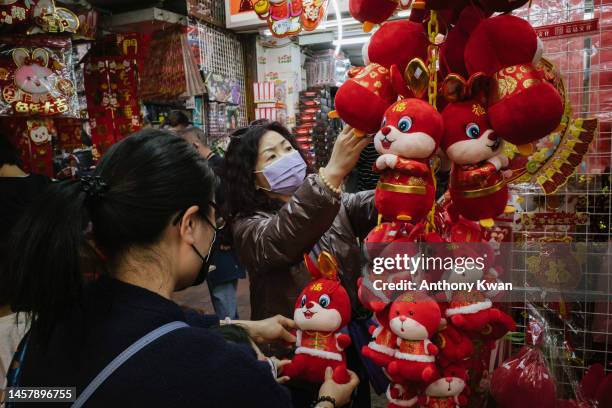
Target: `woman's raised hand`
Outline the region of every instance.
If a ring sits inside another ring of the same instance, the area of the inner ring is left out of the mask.
[[[342,183],[344,179],[352,170],[355,166],[359,158],[361,151],[373,140],[369,137],[356,137],[353,128],[347,125],[343,129],[337,138],[332,151],[330,159],[327,165],[324,169],[324,176],[328,182],[335,187],[339,187]]]

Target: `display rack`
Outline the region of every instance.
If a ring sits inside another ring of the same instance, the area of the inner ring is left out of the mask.
[[[242,45],[236,36],[229,32],[192,19],[189,24],[196,29],[198,34],[198,45],[199,53],[196,57],[200,63],[201,71],[215,73],[238,82],[241,96],[241,101],[238,107],[238,121],[237,126],[245,126],[247,122],[245,95],[245,81],[243,49]],[[226,136],[228,129],[220,124],[218,111],[226,109],[226,105],[213,101],[208,101],[208,118],[206,129],[208,134],[213,138]]]
[[[559,358],[553,361],[552,370],[567,390],[575,386],[575,379],[581,379],[585,368],[596,362],[602,363],[608,372],[612,371],[612,303],[612,247],[610,179],[611,150],[612,74],[608,65],[612,51],[612,5],[602,0],[534,0],[530,7],[517,10],[516,14],[528,20],[536,28],[545,26],[551,28],[541,35],[545,57],[553,62],[562,75],[575,118],[595,117],[599,119],[598,132],[584,161],[567,183],[551,195],[546,195],[536,186],[516,185],[512,189],[524,211],[535,214],[555,212],[588,213],[585,224],[570,222],[566,225],[545,225],[537,230],[527,230],[515,220],[514,241],[520,241],[529,238],[541,240],[568,237],[571,241],[587,244],[588,251],[578,270],[571,272],[583,274],[576,289],[568,294],[569,301],[562,305],[537,301],[543,293],[525,290],[523,302],[515,303],[513,307],[520,331],[526,330],[528,316],[526,305],[531,304],[550,318],[551,332],[558,340],[556,346]],[[528,255],[521,245],[515,245],[512,274],[523,274],[526,282],[528,270],[519,267]],[[593,20],[599,20],[586,31],[570,27],[569,37],[565,23]],[[605,295],[595,303],[584,288],[594,286]],[[567,339],[573,342],[568,348]]]

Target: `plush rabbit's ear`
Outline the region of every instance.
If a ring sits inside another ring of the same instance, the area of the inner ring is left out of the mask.
[[[321,272],[315,263],[308,254],[304,254],[304,259],[307,269],[310,273],[313,279],[318,279],[322,276]]]
[[[327,279],[334,280],[338,280],[337,272],[338,268],[336,259],[329,253],[325,251],[322,251],[319,256],[318,259],[319,268],[323,277]]]
[[[40,65],[46,67],[48,64],[49,60],[49,56],[48,52],[44,49],[40,48],[36,48],[32,53],[32,59],[40,63]]]
[[[27,49],[23,48],[18,48],[13,50],[12,56],[16,66],[19,67],[26,65],[26,61],[29,57],[29,52]]]
[[[487,76],[482,72],[478,72],[473,74],[469,79],[467,85],[470,98],[478,100],[482,104],[486,106],[487,105],[490,86],[491,84],[491,78]]]
[[[466,97],[467,91],[467,84],[464,78],[457,74],[449,74],[444,80],[442,86],[442,93],[446,101],[452,103],[457,102],[462,100]]]
[[[427,66],[424,61],[419,58],[414,58],[408,64],[404,72],[404,78],[406,83],[416,98],[421,99],[427,92],[429,85],[429,71]]]

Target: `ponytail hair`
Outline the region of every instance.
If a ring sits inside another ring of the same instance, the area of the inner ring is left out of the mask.
[[[190,144],[169,132],[152,129],[146,129],[132,135],[111,147],[100,162],[89,181],[66,181],[54,184],[28,209],[14,230],[9,249],[9,258],[4,280],[8,293],[4,294],[15,311],[28,313],[37,332],[44,337],[48,336],[57,322],[65,315],[80,305],[83,282],[81,264],[82,256],[92,248],[86,241],[85,230],[89,228],[96,247],[102,251],[111,266],[131,247],[147,247],[159,241],[163,232],[177,214],[193,205],[198,205],[203,216],[209,211],[209,203],[213,198],[216,180],[206,162]],[[92,189],[92,180],[100,181]]]

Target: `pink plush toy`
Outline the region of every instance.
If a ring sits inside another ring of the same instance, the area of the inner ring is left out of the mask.
[[[395,354],[394,360],[388,365],[387,369],[393,380],[400,379],[407,381],[429,382],[435,380],[439,376],[435,363],[435,357],[438,353],[438,348],[429,340],[439,327],[441,320],[441,313],[437,302],[423,294],[416,292],[407,292],[399,297],[392,303],[389,313],[389,323],[391,330],[398,338],[398,349]]]
[[[493,78],[494,83],[490,90],[488,114],[492,126],[500,137],[516,145],[522,146],[539,139],[554,131],[559,124],[563,113],[563,105],[561,97],[555,88],[545,80],[542,72],[537,69],[535,65],[541,58],[542,46],[534,30],[526,20],[510,15],[499,15],[482,21],[472,33],[465,48],[464,59],[469,74],[482,73]]]
[[[336,261],[328,252],[322,252],[318,259],[318,267],[306,254],[305,261],[308,269],[314,279],[301,293],[297,298],[294,315],[294,320],[298,328],[295,356],[290,363],[283,368],[283,374],[293,379],[301,379],[311,382],[324,382],[326,366],[334,369],[333,378],[336,383],[344,384],[350,380],[346,366],[346,358],[343,350],[351,344],[350,336],[338,332],[350,321],[351,313],[351,306],[349,296],[338,279],[338,269]]]

